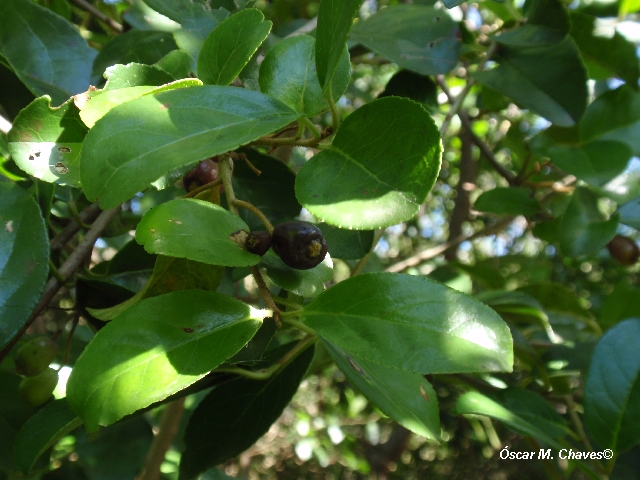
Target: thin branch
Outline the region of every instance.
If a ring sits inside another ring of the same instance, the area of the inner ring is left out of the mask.
[[[50,247],[52,251],[58,250],[62,249],[67,242],[80,230],[81,226],[76,220],[72,220],[69,224],[50,241]],[[87,224],[92,222],[97,218],[101,211],[97,201],[78,214],[79,218],[82,223]]]
[[[194,189],[189,192],[181,197],[184,198],[191,198],[196,196],[200,193],[207,190],[211,189],[217,186],[222,184],[222,178],[218,178],[212,182],[210,182]]]
[[[233,202],[234,205],[248,210],[255,214],[259,218],[270,234],[273,232],[274,228],[273,226],[266,216],[256,207],[252,204],[241,200],[235,199]]]
[[[281,312],[275,303],[267,286],[262,276],[259,271],[258,267],[252,266],[250,269],[258,287],[260,293],[264,301],[266,306],[273,311],[273,316],[276,326],[280,327],[282,323],[280,316]]]
[[[178,430],[180,421],[184,411],[185,398],[183,397],[168,404],[162,414],[159,426],[158,432],[155,436],[149,449],[143,470],[136,480],[156,480],[160,479],[160,468]]]
[[[45,286],[44,291],[39,302],[19,332],[0,352],[0,362],[4,359],[15,344],[41,312],[46,308],[48,304],[59,290],[73,274],[91,252],[96,241],[107,226],[120,210],[120,206],[104,211],[100,214],[82,240],[65,261],[58,270],[65,280],[64,283],[54,277],[50,278]]]
[[[505,228],[513,221],[513,217],[508,217],[493,225],[489,226],[471,235],[467,236],[461,235],[456,238],[441,245],[428,249],[422,251],[402,261],[389,266],[385,271],[390,272],[399,272],[405,270],[406,268],[418,265],[423,262],[434,258],[448,250],[466,241],[470,241],[476,238],[493,234],[500,232]]]
[[[225,155],[220,159],[219,164],[219,174],[221,178],[225,188],[225,193],[228,205],[230,211],[236,215],[238,215],[238,210],[235,204],[236,197],[234,192],[231,178],[232,176],[231,159]]]
[[[365,256],[360,259],[352,271],[350,276],[352,277],[360,274],[368,262],[369,259],[376,247],[380,239],[384,233],[384,229],[379,229],[375,234],[373,241],[372,246],[369,252]]]
[[[119,33],[123,33],[123,25],[116,21],[112,19],[85,0],[71,0],[75,5],[91,14],[99,20],[107,24],[114,32]]]

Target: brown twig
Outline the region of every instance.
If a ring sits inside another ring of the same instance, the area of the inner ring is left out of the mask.
[[[94,6],[85,0],[71,0],[75,5],[91,14],[92,15],[109,26],[114,32],[119,33],[123,33],[123,25],[109,17]]]
[[[104,211],[100,214],[82,240],[60,267],[58,271],[66,281],[62,282],[56,277],[51,277],[45,286],[43,293],[39,302],[28,319],[18,333],[11,341],[0,350],[0,362],[2,361],[31,324],[44,309],[59,290],[71,277],[77,268],[82,264],[84,260],[91,252],[95,242],[110,222],[120,210],[119,206],[112,209]]]
[[[260,293],[264,301],[266,306],[273,311],[273,317],[277,327],[279,327],[283,324],[280,316],[281,311],[280,310],[275,303],[267,286],[262,276],[259,271],[258,267],[252,266],[250,269],[258,287]]]
[[[192,190],[183,196],[182,198],[190,198],[194,197],[200,193],[207,190],[211,189],[217,186],[222,184],[222,180],[223,179],[219,178],[214,181],[203,185]]]
[[[136,480],[158,480],[160,477],[160,468],[176,434],[184,411],[185,396],[168,404],[162,414],[157,434],[155,436],[149,449],[143,470]]]
[[[50,247],[52,251],[58,250],[62,249],[67,242],[82,228],[77,220],[71,220],[71,222],[50,241]],[[79,218],[82,223],[87,224],[93,222],[101,212],[101,210],[97,202],[96,202],[91,205],[78,214]]]

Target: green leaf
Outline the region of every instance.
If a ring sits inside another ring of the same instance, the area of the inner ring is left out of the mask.
[[[509,404],[504,405],[478,392],[469,392],[464,394],[457,400],[455,408],[456,413],[465,415],[471,414],[488,416],[500,421],[522,435],[533,437],[557,449],[563,448],[553,435],[560,431],[554,423],[550,422],[537,412],[521,407],[515,409]],[[548,408],[541,409],[541,405],[538,401],[533,404],[548,415]],[[529,414],[523,419],[522,412]],[[546,402],[546,407],[551,408]],[[557,421],[562,422],[561,418]],[[547,430],[551,427],[551,431]]]
[[[229,85],[239,74],[268,35],[272,26],[272,21],[264,21],[264,15],[259,10],[251,8],[241,11],[227,18],[214,29],[207,37],[198,58],[197,76],[206,84],[215,85]]]
[[[134,63],[152,65],[171,51],[178,48],[171,34],[167,32],[147,31],[134,29],[114,37],[104,45],[95,59],[92,72],[94,82],[98,83],[107,68],[117,64],[123,64]]]
[[[347,37],[362,0],[324,0],[320,4],[316,34],[316,49],[315,56],[317,76],[324,93],[328,91],[346,49]]]
[[[118,105],[122,104],[145,95],[159,93],[165,91],[203,85],[198,79],[183,79],[159,86],[135,86],[124,88],[110,89],[111,85],[109,81],[103,91],[98,91],[90,94],[90,100],[83,107],[80,112],[80,117],[87,127],[92,128],[97,121]]]
[[[393,76],[386,85],[384,90],[377,98],[383,98],[387,96],[396,96],[405,97],[420,103],[429,108],[438,108],[438,103],[437,99],[438,93],[438,88],[435,82],[428,76],[421,75],[408,70],[401,70]]]
[[[581,123],[581,133],[584,141],[588,141],[593,139],[618,141],[628,144],[633,150],[634,155],[640,155],[640,94],[628,85],[623,85],[615,90],[606,92],[601,95],[593,102],[589,106]]]
[[[252,149],[241,149],[240,152],[246,155],[250,162],[262,173],[258,176],[245,162],[235,162],[232,181],[236,196],[251,203],[258,208],[276,225],[289,220],[299,215],[301,207],[295,195],[295,175],[291,169],[279,159],[259,152]],[[242,208],[240,212],[241,217],[252,230],[265,228],[254,214]]]
[[[628,279],[625,278],[615,285],[613,291],[606,296],[598,319],[598,323],[606,328],[612,327],[620,321],[626,319],[634,317],[640,318],[640,304],[637,300],[640,296],[640,290],[629,283]]]
[[[185,258],[214,265],[229,266],[251,266],[260,262],[260,257],[245,250],[233,237],[240,231],[249,232],[247,225],[237,216],[216,204],[194,199],[177,199],[162,204],[149,211],[139,223],[136,232],[136,241],[144,245],[147,252],[181,258]]]
[[[216,291],[220,284],[224,271],[223,267],[181,258],[170,257],[159,255],[156,260],[152,275],[143,287],[135,295],[124,302],[109,308],[102,309],[86,308],[91,315],[101,320],[106,321],[112,320],[129,308],[145,298],[149,298],[170,292],[197,289],[197,290]]]
[[[123,417],[162,399],[195,382],[243,347],[257,331],[268,311],[259,311],[237,300],[218,293],[193,290],[170,293],[142,301],[99,330],[77,361],[67,384],[67,398],[72,408],[84,421],[88,431],[94,431],[101,425],[110,425]]]
[[[22,425],[35,413],[35,409],[21,399],[18,390],[21,381],[21,377],[15,374],[11,374],[4,370],[0,370],[0,433],[2,440],[0,443],[0,468],[4,471],[10,471],[16,469],[13,458],[12,450],[17,432],[21,429]]]
[[[487,191],[483,192],[477,199],[473,208],[482,212],[488,212],[503,215],[523,215],[528,216],[533,215],[539,211],[540,207],[539,202],[532,197],[530,192],[527,188],[507,187],[500,187]]]
[[[63,437],[83,423],[71,409],[65,399],[59,399],[48,404],[36,412],[22,427],[17,434],[13,449],[15,462],[19,469],[26,475],[30,472],[37,459],[49,448],[55,444]]]
[[[209,157],[226,152],[276,130],[295,120],[300,116],[284,105],[258,92],[231,87],[201,86],[164,92],[139,98],[121,105],[108,112],[89,132],[83,145],[81,176],[85,193],[90,200],[99,198],[102,208],[111,208],[128,199],[167,172]]]
[[[157,86],[166,84],[176,80],[171,75],[160,68],[156,66],[137,63],[130,63],[125,65],[121,64],[117,64],[107,68],[104,75],[107,81],[103,90],[113,90],[131,87],[144,86]],[[176,50],[168,53],[180,52]]]
[[[438,404],[436,394],[429,382],[421,374],[391,368],[350,355],[329,342],[325,341],[325,346],[341,370],[356,387],[363,394],[385,414],[409,430],[428,439],[435,440],[440,440],[440,424]]]
[[[170,52],[154,64],[154,65],[170,74],[173,78],[180,79],[188,77],[191,70],[191,57],[187,52],[180,50],[175,50]]]
[[[570,26],[569,16],[567,10],[559,0],[534,0],[526,25],[522,26],[493,37],[493,39],[501,43],[506,44],[520,46],[549,45],[556,43],[564,39],[569,32]]]
[[[304,270],[300,270],[289,267],[270,249],[262,258],[262,266],[266,267],[267,274],[274,283],[284,289],[303,297],[312,298],[316,297],[324,291],[324,282],[331,280],[333,272],[333,263],[329,255],[318,265],[312,269]]]
[[[97,52],[89,47],[73,25],[51,11],[29,0],[0,0],[0,54],[4,56],[20,80],[37,96],[50,95],[54,105],[60,105],[73,95],[87,90],[90,84],[91,65]]]
[[[49,244],[46,228],[38,206],[31,194],[11,183],[0,182],[0,252],[3,252],[0,267],[0,348],[6,345],[20,330],[38,301],[47,279],[49,268]]]
[[[636,230],[640,230],[640,196],[626,203],[620,207],[618,211],[620,218],[620,222],[631,227],[635,228]]]
[[[544,117],[556,125],[568,127],[578,123],[585,111],[587,102],[586,71],[574,42],[569,37],[552,45],[543,45],[531,47],[522,47],[502,45],[493,58],[500,63],[498,67],[472,74],[480,82],[508,96],[525,107]]]
[[[299,312],[303,322],[318,333],[322,338],[338,346],[347,353],[387,366],[420,373],[443,373],[489,371],[511,371],[513,362],[511,337],[508,327],[492,309],[474,299],[428,279],[407,275],[384,273],[357,275],[339,283],[320,295]]]
[[[369,229],[391,226],[415,216],[434,183],[440,169],[442,148],[439,133],[431,117],[421,105],[404,98],[388,97],[364,105],[350,115],[341,125],[331,146],[316,155],[302,167],[296,180],[296,195],[301,204],[322,221],[344,228]]]
[[[634,45],[614,29],[613,37],[604,37],[596,33],[596,17],[575,11],[571,15],[571,34],[578,46],[588,69],[591,78],[601,80],[614,75],[622,79],[630,85],[637,85],[640,73]]]
[[[309,348],[267,380],[259,381],[242,378],[217,386],[197,407],[191,416],[184,437],[186,449],[182,455],[180,466],[180,480],[189,480],[210,467],[223,463],[237,456],[256,442],[279,417],[297,390],[313,358],[314,348]]]
[[[34,100],[30,105],[23,109],[13,123],[13,127],[8,135],[9,149],[13,159],[20,168],[27,173],[43,181],[75,186],[80,184],[80,152],[87,130],[80,119],[78,110],[71,100],[56,108],[50,108],[51,99],[47,96]]]
[[[627,144],[616,141],[604,140],[597,140],[578,147],[568,146],[555,146],[548,149],[548,155],[553,163],[566,172],[575,176],[593,186],[602,186],[617,176],[624,170],[633,154],[632,150]]]
[[[616,453],[624,452],[640,442],[640,359],[640,351],[637,347],[637,340],[640,335],[640,319],[634,318],[620,323],[605,333],[596,346],[591,361],[585,385],[584,401],[585,421],[591,435],[598,443],[600,447],[613,449]]]
[[[345,260],[352,260],[359,259],[371,251],[374,237],[374,233],[372,230],[360,231],[347,230],[339,228],[323,223],[317,225],[320,228],[327,243],[330,255]]]
[[[268,51],[260,67],[259,82],[261,91],[283,102],[293,109],[307,116],[314,116],[330,107],[323,96],[322,89],[315,70],[315,41],[312,37],[305,35],[286,38]],[[345,91],[349,82],[350,74],[349,52],[345,49],[343,54],[340,58],[332,83],[332,92],[333,100],[337,101]]]
[[[459,28],[446,12],[429,6],[404,4],[400,4],[384,9],[355,24],[351,33],[351,38],[402,67],[423,75],[446,74],[456,66],[461,43],[458,38]]]
[[[615,214],[608,220],[604,220],[597,206],[597,197],[593,192],[584,187],[578,187],[574,192],[572,198],[560,223],[560,247],[567,256],[579,256],[597,252],[603,247],[615,236],[619,219]]]

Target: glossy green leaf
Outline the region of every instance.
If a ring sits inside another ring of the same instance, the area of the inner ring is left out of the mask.
[[[640,94],[631,87],[624,85],[615,90],[606,92],[601,95],[593,102],[589,106],[581,123],[581,132],[584,142],[595,139],[620,141],[627,144],[633,149],[634,155],[640,155]]]
[[[261,381],[242,378],[217,386],[197,407],[190,418],[184,437],[186,449],[182,455],[180,466],[180,480],[191,480],[210,467],[220,464],[237,456],[256,442],[279,417],[297,390],[313,358],[314,348],[308,348],[281,370],[267,380]]]
[[[341,125],[331,146],[316,155],[302,167],[296,180],[296,195],[301,204],[322,221],[344,228],[370,229],[388,226],[407,220],[415,215],[432,187],[440,169],[442,148],[439,133],[431,117],[421,105],[404,98],[387,97],[362,106],[348,117]]]
[[[597,207],[597,198],[594,193],[584,187],[578,187],[575,191],[560,224],[560,247],[566,255],[577,256],[595,253],[603,247],[615,236],[619,218],[615,215],[605,221]]]
[[[122,104],[145,95],[159,93],[165,91],[203,85],[198,79],[183,79],[159,86],[135,86],[124,88],[110,89],[110,81],[106,85],[104,91],[97,91],[90,95],[90,99],[83,107],[80,112],[80,117],[87,127],[92,128],[97,121],[118,105]]]
[[[227,364],[234,364],[255,365],[261,361],[266,350],[278,329],[275,321],[271,318],[264,321],[259,329],[251,340],[237,353],[226,361]]]
[[[584,399],[585,421],[591,435],[602,448],[610,448],[617,453],[624,452],[640,442],[640,351],[637,347],[637,340],[640,335],[640,319],[634,318],[620,323],[605,333],[596,346],[591,361],[585,385]]]
[[[67,398],[74,411],[84,420],[88,431],[96,430],[99,425],[110,425],[123,417],[177,392],[201,378],[244,346],[256,332],[268,312],[257,310],[230,297],[213,292],[193,290],[166,294],[145,300],[126,311],[99,331],[77,361],[67,384]]]
[[[359,259],[371,251],[373,245],[374,233],[372,230],[358,231],[342,229],[323,223],[318,225],[322,232],[328,246],[329,253],[332,257],[336,257],[345,260],[352,260]]]
[[[554,448],[562,448],[560,444],[553,435],[560,431],[555,424],[555,422],[550,422],[542,416],[536,414],[535,410],[524,409],[521,407],[514,410],[513,405],[506,404],[502,404],[478,392],[469,392],[464,394],[457,400],[455,408],[456,412],[464,415],[471,414],[488,416],[500,421],[513,429],[518,433],[535,438]],[[522,412],[529,413],[523,419]],[[535,404],[540,408],[539,402]],[[551,408],[547,403],[546,407]],[[552,429],[548,430],[551,425]]]
[[[232,180],[236,196],[255,205],[261,212],[267,216],[274,225],[290,220],[298,215],[302,208],[295,195],[295,175],[291,169],[280,160],[252,149],[242,149],[241,151],[257,169],[262,172],[259,176],[244,162],[235,162]],[[240,214],[243,219],[252,230],[265,228],[254,214],[242,208]]]
[[[228,85],[235,79],[270,32],[273,22],[264,20],[264,15],[259,10],[251,8],[240,11],[221,22],[207,37],[198,58],[197,76],[206,84],[215,85]]]
[[[147,252],[193,260],[214,265],[229,266],[251,266],[260,262],[260,257],[245,250],[232,235],[240,231],[249,232],[247,225],[237,216],[219,206],[212,203],[193,199],[177,199],[159,205],[146,214],[138,225],[136,232],[136,241],[144,245]]]
[[[508,96],[525,107],[544,117],[556,125],[568,127],[578,123],[585,111],[587,102],[586,71],[574,42],[569,37],[552,45],[545,45],[530,47],[502,46],[493,58],[500,64],[495,68],[475,73],[473,76],[482,83]]]
[[[552,162],[567,173],[571,174],[593,186],[603,186],[622,172],[632,156],[633,152],[627,144],[616,141],[604,140],[589,142],[579,147],[567,146],[556,146],[549,148],[548,154]]]
[[[133,29],[114,37],[104,45],[95,59],[92,74],[95,82],[99,82],[107,68],[117,64],[125,64],[134,63],[151,65],[158,61],[168,53],[178,48],[171,34],[167,32],[148,31]]]
[[[20,330],[38,301],[47,279],[49,268],[49,244],[46,228],[38,206],[31,195],[20,187],[10,183],[0,182],[0,252],[3,252],[0,264],[0,348],[7,344]]]
[[[268,277],[277,285],[286,290],[303,297],[312,298],[316,297],[324,291],[324,282],[331,280],[333,272],[333,263],[329,255],[318,265],[312,269],[304,270],[300,270],[289,267],[270,249],[262,258],[262,264],[266,269]]]
[[[438,88],[435,82],[428,76],[418,74],[409,70],[401,70],[393,76],[386,85],[384,90],[377,98],[383,98],[387,96],[396,96],[405,97],[420,103],[428,107],[438,108],[438,103],[437,99],[438,93]]]
[[[503,215],[523,215],[528,216],[536,214],[540,208],[539,202],[533,198],[530,191],[524,188],[510,187],[499,187],[484,192],[478,197],[473,208],[482,212],[488,212]]]
[[[157,259],[151,276],[142,288],[132,297],[124,302],[109,308],[102,309],[86,308],[91,315],[101,320],[106,321],[112,320],[129,308],[145,298],[149,298],[170,292],[197,289],[197,290],[216,291],[220,284],[224,271],[223,267],[195,261],[183,258],[168,257],[160,254]]]
[[[598,34],[596,24],[596,17],[575,11],[571,15],[571,34],[578,46],[588,69],[591,78],[598,79],[605,79],[613,74],[624,80],[631,85],[637,85],[640,72],[640,67],[636,59],[635,46],[614,29],[613,37],[606,37]]]
[[[315,69],[315,41],[311,36],[301,35],[284,39],[268,51],[260,67],[259,82],[261,91],[283,102],[293,109],[307,116],[313,116],[330,107],[324,97]],[[332,94],[334,101],[338,100],[347,88],[350,76],[349,52],[345,50],[339,61],[332,83]]]
[[[49,10],[29,0],[0,0],[0,53],[8,62],[19,79],[37,96],[50,95],[54,105],[60,105],[73,95],[85,91],[90,85],[91,66],[97,52],[88,46],[86,42],[71,23]]]
[[[17,466],[25,475],[29,473],[35,462],[45,451],[56,443],[63,437],[82,424],[82,422],[69,406],[66,399],[59,399],[48,404],[27,420],[17,434],[14,446],[14,459]]]
[[[568,12],[562,3],[558,0],[536,0],[534,2],[526,24],[493,37],[497,41],[504,44],[520,46],[548,45],[556,43],[564,39],[569,32],[570,24]]]
[[[493,310],[475,299],[426,278],[387,273],[375,273],[356,276],[335,285],[308,304],[300,313],[303,322],[325,339],[351,354],[390,367],[421,373],[443,373],[512,370],[512,342],[508,327]]]
[[[8,136],[9,148],[13,159],[20,168],[27,173],[43,181],[69,185],[78,186],[80,181],[80,152],[87,130],[80,119],[78,110],[74,104],[70,101],[57,108],[51,108],[49,97],[45,96],[35,100],[18,115]]]
[[[422,5],[399,4],[384,9],[355,24],[351,33],[351,38],[402,67],[424,75],[446,74],[456,66],[461,43],[458,37],[459,27],[446,12],[436,8]]]
[[[113,90],[132,87],[143,86],[157,86],[167,84],[177,79],[157,66],[137,63],[130,63],[125,65],[121,64],[117,64],[107,68],[104,75],[107,80],[104,90]],[[180,52],[175,50],[172,52]]]
[[[180,79],[188,77],[191,71],[191,57],[187,52],[180,50],[175,50],[170,52],[154,64],[157,67],[165,71],[176,79]]]
[[[320,3],[316,33],[316,49],[315,56],[317,77],[325,93],[327,92],[332,82],[334,75],[338,69],[346,47],[347,37],[362,0],[325,0]]]
[[[622,205],[618,211],[620,218],[620,222],[625,224],[638,230],[640,230],[640,196]]]
[[[83,146],[81,176],[84,190],[89,200],[98,198],[103,208],[110,208],[128,199],[167,172],[209,157],[226,152],[276,130],[297,119],[299,115],[284,105],[258,92],[231,87],[203,86],[164,92],[139,98],[121,105],[108,112],[90,131]]]
[[[435,392],[430,384],[422,375],[408,371],[391,368],[350,355],[329,342],[325,341],[325,346],[342,371],[358,390],[377,406],[382,412],[409,430],[428,439],[435,440],[440,440],[440,424],[438,402]]]

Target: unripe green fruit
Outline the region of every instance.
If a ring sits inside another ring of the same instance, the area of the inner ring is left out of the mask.
[[[29,377],[37,375],[45,370],[56,357],[58,352],[58,346],[48,337],[39,337],[31,340],[21,347],[16,354],[14,360],[15,370],[18,374]]]
[[[612,257],[618,261],[621,265],[628,266],[635,264],[638,260],[640,256],[640,250],[634,241],[627,237],[620,235],[616,235],[609,243],[607,247]]]
[[[328,246],[319,228],[311,223],[300,221],[292,221],[283,223],[275,227],[272,233],[272,247],[274,251],[282,260],[289,267],[302,270],[313,268],[322,262],[326,255],[328,250]]]
[[[58,372],[52,368],[48,368],[36,376],[31,377],[27,377],[22,380],[19,386],[19,393],[23,400],[33,407],[37,407],[44,404],[50,399],[58,381]]]

